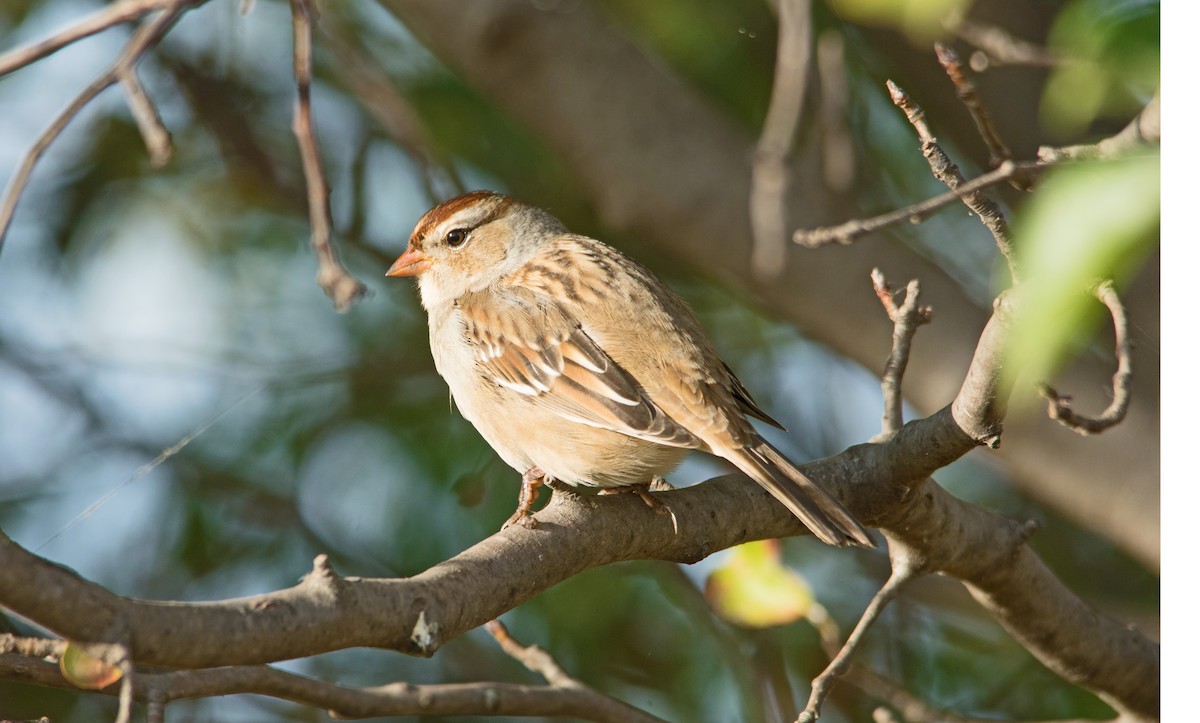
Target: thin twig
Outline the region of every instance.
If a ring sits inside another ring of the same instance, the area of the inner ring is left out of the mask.
[[[547,685],[537,686],[489,682],[417,685],[400,682],[375,687],[355,688],[306,677],[263,665],[249,665],[166,672],[141,672],[132,688],[133,699],[149,703],[148,720],[162,720],[163,708],[171,701],[243,694],[267,696],[329,711],[332,718],[362,718],[388,716],[497,715],[566,718],[607,723],[664,723],[660,719],[596,692],[590,697],[577,689]],[[76,688],[64,678],[56,664],[36,658],[0,653],[0,680],[12,680],[70,690]],[[111,696],[120,694],[120,686],[113,685],[96,692]]]
[[[892,348],[885,365],[881,380],[883,399],[882,430],[881,436],[871,441],[882,441],[896,433],[903,424],[903,400],[901,392],[901,383],[910,355],[912,339],[918,327],[932,320],[932,308],[919,305],[920,287],[917,280],[911,280],[907,286],[905,299],[902,305],[897,307],[889,286],[881,271],[877,268],[872,270],[871,278],[874,289],[894,325]]]
[[[852,657],[863,641],[867,632],[878,618],[888,603],[895,598],[905,585],[923,573],[923,568],[918,564],[909,562],[913,558],[906,553],[898,556],[894,554],[897,544],[889,538],[890,549],[893,553],[893,570],[889,578],[872,599],[853,630],[837,654],[823,672],[814,679],[808,703],[797,719],[796,723],[814,723],[820,715],[821,706],[837,681],[848,669]]]
[[[1093,295],[1109,309],[1113,322],[1115,338],[1115,352],[1117,359],[1117,369],[1112,378],[1112,402],[1099,416],[1091,417],[1077,413],[1070,407],[1071,397],[1062,395],[1046,384],[1038,385],[1039,393],[1048,400],[1048,416],[1084,436],[1100,433],[1121,422],[1125,417],[1131,397],[1130,381],[1132,376],[1131,345],[1128,334],[1128,323],[1125,310],[1111,280],[1105,280],[1094,287]]]
[[[948,46],[941,43],[935,43],[935,53],[939,63],[947,74],[955,88],[957,96],[967,109],[971,116],[981,137],[988,149],[989,155],[989,166],[994,168],[1004,162],[1013,158],[1012,153],[999,134],[980,98],[973,82],[967,74],[957,53]],[[1031,190],[1033,178],[1014,176],[1011,184],[1021,190]]]
[[[900,209],[865,219],[853,219],[838,225],[796,230],[793,234],[793,242],[811,248],[837,243],[843,245],[852,243],[864,235],[902,223],[920,223],[935,213],[956,201],[968,199],[971,195],[984,189],[1010,181],[1018,175],[1027,178],[1037,175],[1058,164],[1081,158],[1094,158],[1103,159],[1121,156],[1138,147],[1157,144],[1160,139],[1160,97],[1157,93],[1144,109],[1120,132],[1095,144],[1062,148],[1043,147],[1038,150],[1038,161],[1004,161],[995,169],[969,181],[964,182],[950,191]]]
[[[118,72],[119,79],[127,95],[130,108],[145,143],[152,167],[156,169],[164,167],[170,160],[174,151],[170,134],[163,123],[158,112],[133,68],[125,68]]]
[[[160,696],[149,697],[146,702],[147,706],[146,718],[148,723],[165,723],[166,717],[165,715],[166,703]]]
[[[0,56],[0,77],[40,60],[71,44],[112,27],[133,21],[148,13],[162,8],[170,4],[170,0],[124,0],[111,4],[76,24],[50,37],[21,48],[14,49]]]
[[[851,662],[841,678],[869,695],[882,701],[900,713],[900,719],[909,723],[967,723],[971,720],[949,711],[939,710],[911,693],[898,683],[858,663]],[[831,659],[837,656],[842,647],[841,636],[837,623],[831,616],[818,621],[812,621],[819,635],[821,647]]]
[[[309,213],[312,229],[311,244],[318,261],[317,283],[333,301],[335,308],[340,312],[346,311],[353,302],[365,294],[367,288],[344,268],[332,244],[332,224],[328,186],[321,161],[311,115],[312,47],[312,11],[307,0],[291,0],[293,35],[293,65],[297,94],[292,127],[299,148],[306,182]]]
[[[34,168],[42,156],[80,111],[104,90],[118,81],[122,72],[133,68],[146,51],[162,38],[172,25],[183,13],[188,6],[195,4],[199,0],[172,0],[161,13],[135,33],[111,67],[90,83],[51,123],[35,141],[22,160],[4,193],[3,201],[0,205],[0,247],[1,251],[21,196],[25,189]]]
[[[854,219],[835,226],[801,229],[794,232],[793,239],[795,243],[812,248],[833,244],[848,244],[869,233],[903,223],[917,224],[923,221],[936,212],[979,191],[1008,181],[1018,173],[1039,173],[1048,168],[1050,164],[1028,161],[1012,161],[1003,163],[994,170],[962,184],[957,188],[926,200],[897,210],[865,219]]]
[[[485,626],[504,652],[531,671],[540,675],[553,685],[570,685],[578,683],[567,674],[548,652],[537,646],[525,646],[511,636],[505,625],[497,619],[488,622]]]
[[[115,723],[132,723],[132,708],[134,700],[134,687],[133,683],[134,673],[134,667],[128,655],[128,650],[125,646],[121,646],[122,654],[119,664],[122,674],[120,682],[118,698],[119,702],[118,714]]]
[[[603,710],[621,720],[646,723],[662,722],[661,719],[616,699],[598,692],[570,676],[547,651],[537,646],[525,646],[513,638],[503,623],[495,619],[486,623],[485,627],[506,654],[519,662],[531,671],[540,675],[555,689],[574,691],[590,699],[598,711]]]
[[[127,479],[111,488],[78,514],[60,527],[38,546],[34,550],[39,552],[81,521],[88,518],[129,485],[141,479],[178,454],[193,441],[206,432],[222,419],[266,387],[260,386],[244,395],[169,446],[165,448],[153,459],[140,467]]]
[[[909,122],[915,129],[921,142],[922,151],[934,176],[951,190],[960,191],[967,183],[956,165],[943,150],[926,123],[924,110],[895,83],[889,80],[887,86],[893,103],[904,112]],[[979,190],[961,194],[962,202],[975,213],[992,234],[999,250],[1007,262],[1014,282],[1019,281],[1017,259],[1009,237],[1007,222],[998,205]],[[1008,167],[1007,161],[1002,161],[1000,167]]]
[[[782,271],[786,252],[786,205],[784,199],[790,180],[790,173],[787,165],[797,127],[801,116],[806,89],[811,48],[810,0],[779,0],[779,34],[772,92],[761,135],[756,147],[751,180],[750,215],[753,234],[751,265],[753,272],[761,278],[774,278]]]
[[[1154,96],[1138,115],[1118,133],[1094,144],[1059,147],[1044,146],[1039,148],[1037,154],[1039,160],[1051,163],[1072,160],[1109,158],[1121,155],[1140,146],[1159,143],[1161,134],[1160,121],[1160,92],[1156,92]]]

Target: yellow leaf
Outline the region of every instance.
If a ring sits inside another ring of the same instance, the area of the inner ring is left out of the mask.
[[[710,575],[706,583],[705,595],[719,615],[730,622],[747,627],[767,627],[787,624],[807,616],[814,605],[811,589],[803,577],[782,563],[779,542],[774,540],[747,543],[731,550],[727,563]]]
[[[61,671],[65,678],[74,685],[82,689],[100,690],[118,681],[122,676],[120,669],[101,660],[84,651],[77,643],[69,643],[59,661]]]

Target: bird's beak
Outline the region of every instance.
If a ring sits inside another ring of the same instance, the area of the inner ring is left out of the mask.
[[[432,260],[427,257],[423,252],[409,245],[405,252],[394,262],[385,275],[389,277],[397,277],[416,276],[428,270],[432,264]]]

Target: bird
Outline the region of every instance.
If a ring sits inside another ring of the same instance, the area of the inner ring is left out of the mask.
[[[601,488],[601,492],[634,490],[650,502],[647,484],[672,470],[691,449],[726,458],[792,512],[819,540],[834,546],[875,546],[864,527],[844,506],[805,474],[753,427],[751,417],[782,428],[756,402],[717,353],[689,306],[646,268],[606,243],[570,232],[562,222],[544,209],[492,191],[478,190],[452,198],[427,211],[416,224],[406,248],[386,272],[388,277],[415,277],[421,303],[428,315],[430,346],[436,369],[449,386],[453,403],[508,465],[523,474],[517,509],[506,524],[534,525],[530,511],[542,482]]]

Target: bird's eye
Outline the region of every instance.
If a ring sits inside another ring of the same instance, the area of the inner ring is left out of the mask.
[[[456,248],[461,246],[468,240],[468,229],[453,229],[446,234],[446,241],[449,246]]]

